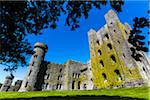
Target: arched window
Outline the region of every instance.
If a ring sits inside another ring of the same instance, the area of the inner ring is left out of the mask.
[[[98,50],[98,55],[101,55],[101,50]]]
[[[100,64],[104,67],[104,64],[102,60],[100,60]]]
[[[118,69],[117,68],[114,72],[117,74],[117,78],[118,80],[122,80],[121,74],[120,73]]]
[[[112,49],[112,45],[109,43],[108,42],[107,47],[111,50]]]
[[[107,78],[105,73],[102,73],[102,75],[104,79],[104,81],[107,81]]]
[[[116,59],[114,55],[111,55],[111,59],[115,62],[116,62]]]

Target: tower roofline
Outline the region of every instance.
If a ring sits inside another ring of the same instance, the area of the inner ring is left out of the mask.
[[[35,43],[34,48],[39,47],[43,48],[46,52],[48,50],[48,46],[45,44],[40,42],[36,42],[38,43]]]

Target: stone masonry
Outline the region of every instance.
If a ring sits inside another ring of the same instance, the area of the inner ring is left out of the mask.
[[[42,43],[38,42],[34,45],[34,53],[31,58],[26,74],[23,80],[24,81],[18,80],[13,88],[12,88],[11,84],[13,79],[12,77],[8,76],[5,81],[1,88],[1,91],[17,91],[21,92],[28,91],[34,91],[57,90],[87,90],[107,88],[113,88],[130,87],[142,85],[146,83],[150,80],[150,61],[144,52],[139,52],[144,56],[141,62],[135,61],[131,56],[130,45],[127,41],[130,33],[131,28],[128,23],[122,24],[116,14],[113,10],[110,10],[105,14],[106,24],[96,32],[95,30],[91,29],[89,30],[88,35],[90,55],[90,60],[85,64],[71,60],[68,61],[63,64],[58,64],[50,62],[44,60],[45,55],[48,49],[47,45]]]

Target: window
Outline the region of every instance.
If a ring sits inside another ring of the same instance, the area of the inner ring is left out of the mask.
[[[125,54],[123,52],[123,57],[126,58]]]
[[[62,70],[63,69],[60,69],[60,73]]]
[[[45,89],[47,89],[48,83],[46,83]]]
[[[34,66],[34,62],[33,60],[32,66]]]
[[[91,80],[92,81],[93,81],[92,77]]]
[[[98,45],[100,44],[98,39],[96,42]]]
[[[74,89],[74,85],[75,81],[72,81],[72,89]]]
[[[125,33],[128,34],[128,33],[125,29]]]
[[[58,79],[59,81],[62,77],[60,74],[58,77]]]
[[[129,70],[130,74],[132,74],[131,70]]]
[[[58,89],[59,85],[58,83],[56,86],[56,89]]]
[[[34,58],[37,58],[38,55],[34,55]]]
[[[103,79],[104,77],[104,82],[107,81],[107,78],[105,73],[102,73]]]
[[[80,89],[80,81],[78,81],[78,89]]]
[[[72,76],[74,79],[76,76],[76,74],[74,72]]]
[[[145,71],[146,72],[145,68],[143,66],[143,71]]]
[[[47,76],[47,79],[49,79],[49,73]]]
[[[105,34],[105,36],[108,40],[109,38],[108,34]]]
[[[98,50],[98,55],[101,55],[101,50]]]
[[[115,59],[114,55],[111,55],[111,59],[115,62],[116,62],[116,57]]]
[[[28,84],[28,82],[26,82],[25,87],[26,88]]]
[[[86,89],[86,84],[84,84],[83,87],[83,89]]]
[[[28,75],[29,77],[32,71],[31,69]]]
[[[118,80],[122,80],[121,74],[120,74],[119,70],[115,69],[117,70],[113,71],[117,74],[117,78]]]
[[[101,67],[102,65],[104,68],[104,64],[102,60],[100,60]]]
[[[60,90],[62,85],[62,84],[60,84],[59,87]]]
[[[111,50],[112,49],[112,45],[109,43],[108,42],[107,47]]]
[[[80,74],[78,74],[78,79],[80,76]]]

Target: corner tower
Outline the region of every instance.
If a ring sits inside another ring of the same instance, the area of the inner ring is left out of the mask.
[[[34,46],[34,53],[31,58],[26,74],[20,89],[19,91],[21,92],[26,91],[31,91],[36,90],[36,89],[35,85],[37,81],[37,77],[40,70],[40,68],[42,64],[43,60],[44,62],[45,53],[46,53],[48,49],[47,45],[43,44],[44,43],[37,42]]]
[[[1,88],[0,90],[1,92],[5,92],[8,91],[11,85],[14,78],[13,76],[6,76],[4,83]]]

